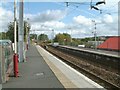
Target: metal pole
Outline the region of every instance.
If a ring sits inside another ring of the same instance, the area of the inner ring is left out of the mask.
[[[72,27],[71,29],[71,45],[72,43]]]
[[[29,22],[28,24],[29,18],[27,18],[27,51],[29,47]]]
[[[54,45],[54,29],[52,29],[53,35],[52,41],[52,45]]]
[[[28,26],[27,21],[25,26],[26,28],[26,52],[28,49]]]
[[[95,38],[95,49],[97,49],[97,40],[96,35],[97,37],[96,28],[96,22],[95,25],[95,32],[94,30]]]
[[[15,51],[13,52],[17,53],[17,39],[16,41],[17,37],[16,33],[17,35],[16,31],[17,33],[16,26],[16,0],[14,0],[14,45]]]
[[[16,21],[16,0],[14,0],[14,57],[13,55],[14,59],[13,57],[14,63],[14,76],[17,77],[18,77],[18,60],[17,47],[17,30],[16,26],[17,28],[16,24],[17,26]]]
[[[95,44],[95,49],[97,49],[97,44],[96,40],[97,42],[96,37],[97,36],[96,33],[97,35],[96,30],[96,24],[95,20],[92,20],[92,23],[93,21],[95,26],[94,29],[94,33],[93,31],[94,34],[95,42],[94,46]]]
[[[19,53],[19,62],[23,62],[24,60],[24,54],[23,56],[24,52],[24,32],[23,28],[24,30],[23,25],[23,0],[20,0],[19,5],[19,32],[18,30],[19,38],[18,36],[19,45],[18,49]]]
[[[28,31],[28,50],[30,46],[30,28]]]
[[[39,41],[39,34],[37,34],[37,45]]]

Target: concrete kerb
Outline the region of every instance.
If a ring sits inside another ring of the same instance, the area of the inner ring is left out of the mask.
[[[60,60],[59,59],[48,52],[46,50],[42,49],[45,53],[51,54],[49,55],[52,57],[53,57],[60,62],[73,71],[77,74],[81,76],[83,78],[90,83],[91,83],[97,88],[101,88],[99,89],[103,88],[105,88],[101,86],[87,77],[77,71],[65,63]],[[36,46],[39,52],[42,54],[43,52],[40,52],[39,47],[40,46]],[[44,53],[43,56],[44,57],[45,57]]]

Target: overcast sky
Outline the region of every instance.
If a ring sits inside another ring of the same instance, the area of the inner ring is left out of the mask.
[[[105,0],[106,2],[106,4],[99,5],[98,8],[102,10],[102,13],[99,12],[101,11],[94,10],[92,9],[91,11],[90,6],[90,1],[92,0],[77,0],[80,2],[76,3],[69,3],[69,5],[67,8],[66,3],[62,2],[42,2],[38,0],[35,2],[32,0],[30,1],[32,2],[24,2],[24,17],[25,21],[28,17],[29,18],[29,22],[31,26],[31,33],[34,33],[39,34],[44,33],[48,35],[49,35],[50,38],[52,34],[51,30],[54,29],[55,33],[54,31],[55,34],[60,33],[66,33],[66,32],[72,35],[72,37],[76,37],[77,38],[82,37],[86,37],[93,36],[94,26],[95,28],[94,22],[92,22],[93,19],[96,23],[96,29],[97,35],[101,36],[114,35],[118,35],[118,4],[119,0]],[[13,21],[13,2],[7,2],[7,0],[0,2],[0,31],[7,31],[7,26],[9,22]],[[102,1],[100,0],[93,0],[93,5],[98,1]],[[18,5],[20,4],[17,4],[17,11],[19,10]],[[40,30],[38,31],[33,31],[35,30]],[[49,0],[45,0],[47,1]],[[78,4],[79,3],[81,4]],[[17,13],[18,15],[18,12]]]

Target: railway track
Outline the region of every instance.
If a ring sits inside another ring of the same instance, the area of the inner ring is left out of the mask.
[[[117,57],[118,52],[117,54],[116,52],[116,56],[108,55],[106,55],[107,53],[102,54],[102,52],[100,53],[97,52],[97,53],[93,51],[91,54],[91,51],[84,51],[84,49],[80,50],[76,48],[75,49],[68,47],[65,48],[65,46],[57,46],[57,50],[58,49],[61,51],[68,53],[84,60],[86,60],[86,61],[91,63],[92,64],[104,67],[106,69],[115,73],[120,74],[120,66],[119,68],[120,64],[119,57]]]
[[[68,64],[72,67],[76,69],[85,75],[101,85],[107,89],[120,89],[120,81],[119,83],[120,76],[116,76],[116,73],[114,76],[114,73],[103,70],[105,69],[99,68],[83,61],[78,59],[78,58],[72,56],[68,54],[58,50],[56,48],[49,46],[47,49],[48,51],[64,61],[64,62]]]

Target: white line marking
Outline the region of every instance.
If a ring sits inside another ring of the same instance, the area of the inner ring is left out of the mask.
[[[83,78],[90,83],[91,83],[97,88],[105,88],[101,86],[87,77],[82,74],[76,70],[65,63],[50,53],[45,50],[41,48],[43,51],[51,56],[64,65],[77,74]],[[39,48],[41,47],[37,45],[36,47]]]

